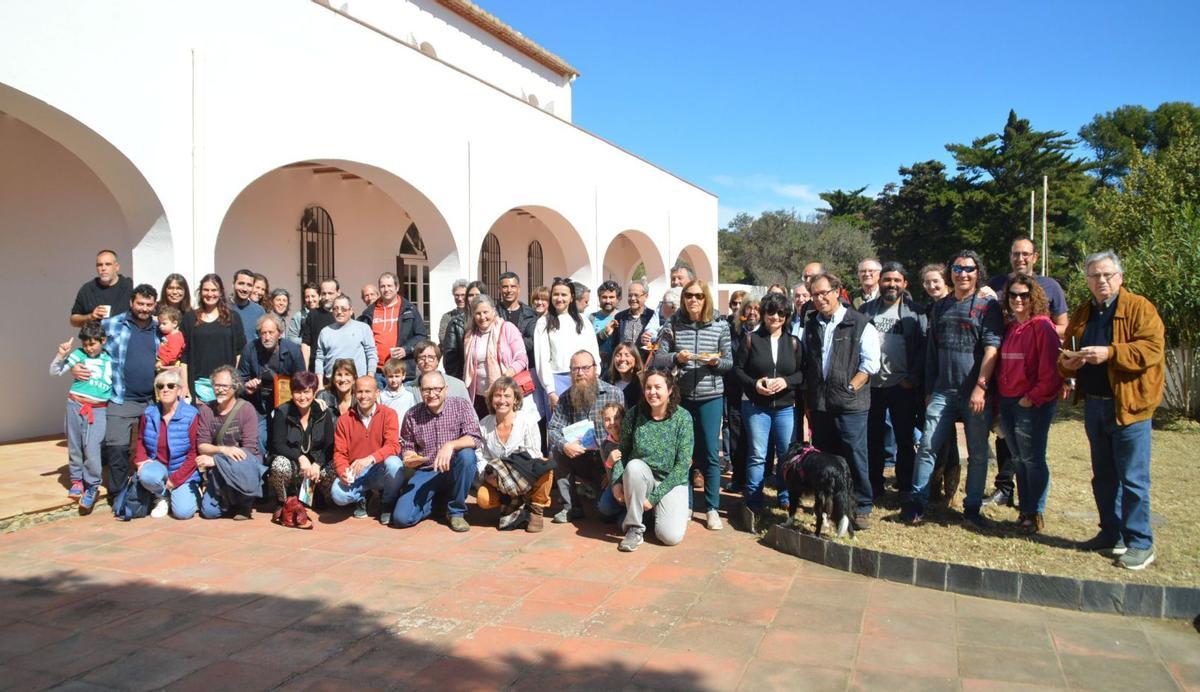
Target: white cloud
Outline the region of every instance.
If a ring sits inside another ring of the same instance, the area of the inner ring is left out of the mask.
[[[737,191],[762,193],[769,192],[781,198],[806,202],[819,202],[819,195],[807,184],[780,181],[777,176],[762,174],[755,174],[747,176],[735,176],[724,174],[718,174],[711,177],[713,181],[718,186]]]

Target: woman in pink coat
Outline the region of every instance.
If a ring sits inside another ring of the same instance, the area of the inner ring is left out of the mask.
[[[486,295],[479,295],[470,304],[468,325],[463,344],[464,366],[464,381],[480,419],[490,414],[485,396],[492,382],[501,377],[514,377],[528,369],[528,359],[522,335],[517,326],[499,317],[492,299]],[[527,410],[536,413],[536,408],[531,405]]]

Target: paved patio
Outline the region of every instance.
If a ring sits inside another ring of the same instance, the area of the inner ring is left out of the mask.
[[[152,519],[119,524],[106,513],[48,523],[0,536],[0,689],[269,689],[712,689],[1007,689],[1024,685],[1089,689],[1200,689],[1200,637],[1190,624],[1093,615],[1002,603],[880,582],[820,567],[770,550],[742,532],[709,532],[695,521],[682,545],[671,549],[649,542],[632,555],[616,551],[617,533],[592,520],[573,526],[549,526],[543,535],[495,531],[491,516],[472,510],[473,530],[459,535],[432,521],[409,530],[391,530],[336,510],[324,513],[313,531],[284,530],[259,513],[252,522]]]

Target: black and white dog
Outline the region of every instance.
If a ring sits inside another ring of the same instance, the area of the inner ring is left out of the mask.
[[[780,473],[790,496],[789,518],[788,525],[795,527],[797,523],[795,517],[801,494],[807,492],[814,495],[813,511],[816,519],[815,535],[820,536],[826,519],[832,519],[836,524],[836,535],[841,538],[848,532],[853,538],[854,530],[851,520],[852,505],[851,492],[853,482],[846,460],[839,455],[825,453],[805,443],[796,442],[789,448]]]

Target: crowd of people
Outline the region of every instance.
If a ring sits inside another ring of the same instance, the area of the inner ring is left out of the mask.
[[[136,517],[141,496],[151,517],[249,519],[256,503],[268,503],[277,524],[311,530],[307,509],[326,502],[399,529],[441,515],[453,531],[467,531],[468,497],[483,509],[500,508],[499,528],[536,532],[584,518],[586,506],[624,529],[620,550],[635,551],[652,521],[659,542],[680,543],[696,510],[709,530],[722,530],[721,490],[743,497],[726,518],[749,532],[760,530],[771,484],[782,508],[798,501],[775,476],[793,443],[803,441],[844,458],[851,473],[854,528],[867,531],[875,504],[896,500],[901,522],[919,526],[931,503],[952,502],[962,477],[955,423],[963,423],[968,457],[961,517],[969,527],[987,527],[984,504],[1016,505],[1020,532],[1042,532],[1050,477],[1046,442],[1060,396],[1083,400],[1101,530],[1081,548],[1104,553],[1122,567],[1141,570],[1155,560],[1149,508],[1150,421],[1163,391],[1164,326],[1150,301],[1123,288],[1120,260],[1109,251],[1087,257],[1084,270],[1091,296],[1070,314],[1060,284],[1035,272],[1038,256],[1031,240],[1019,237],[1011,245],[1011,270],[990,279],[979,255],[966,249],[913,275],[897,262],[863,259],[853,285],[811,261],[797,286],[772,285],[761,297],[734,290],[722,316],[711,287],[685,266],[672,267],[669,288],[655,307],[647,281],[605,282],[596,288],[598,308],[589,313],[590,288],[564,277],[530,291],[527,305],[516,273],[501,274],[496,297],[479,281],[453,282],[454,308],[440,317],[436,336],[390,271],[361,289],[361,313],[334,277],[303,286],[299,302],[252,270],[237,270],[229,294],[217,273],[203,276],[194,297],[184,276],[171,273],[159,290],[123,277],[115,251],[98,253],[95,278],[81,286],[69,320],[80,338],[60,344],[50,372],[73,376],[65,413],[72,495],[83,513],[93,511],[105,467],[117,517]],[[993,491],[986,492],[992,434],[998,463]]]

